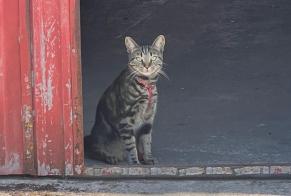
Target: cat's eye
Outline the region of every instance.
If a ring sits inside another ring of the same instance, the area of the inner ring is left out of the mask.
[[[142,58],[140,57],[135,57],[136,60],[140,62],[142,61]]]
[[[152,58],[152,62],[153,61],[157,60],[158,57],[157,56],[153,56]]]

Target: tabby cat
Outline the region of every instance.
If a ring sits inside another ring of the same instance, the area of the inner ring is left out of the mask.
[[[125,160],[130,164],[154,164],[154,160],[151,149],[152,137],[152,130],[154,118],[156,113],[157,101],[157,89],[156,85],[159,75],[167,76],[163,70],[163,52],[165,44],[165,37],[161,34],[155,40],[151,46],[140,46],[130,37],[125,37],[125,43],[129,58],[128,65],[108,88],[104,93],[99,102],[97,108],[95,123],[90,135],[85,137],[85,150],[88,154],[92,158],[114,164]]]

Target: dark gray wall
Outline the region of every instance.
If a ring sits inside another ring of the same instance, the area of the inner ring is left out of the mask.
[[[291,85],[290,81],[291,71],[291,1],[286,0],[134,0],[81,0],[83,82],[84,96],[84,114],[85,132],[89,133],[94,119],[95,109],[99,98],[104,90],[118,74],[127,62],[127,57],[123,39],[125,35],[133,36],[138,43],[150,44],[157,34],[164,34],[166,38],[166,49],[165,53],[166,71],[170,77],[170,81],[163,79],[159,81],[159,110],[154,128],[153,149],[154,153],[160,162],[164,164],[193,164],[285,162],[291,162]]]

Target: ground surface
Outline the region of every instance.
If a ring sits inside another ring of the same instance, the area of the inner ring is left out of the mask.
[[[81,180],[40,179],[6,178],[0,180],[0,195],[4,195],[4,193],[18,196],[22,194],[31,195],[91,195],[101,195],[105,196],[114,195],[165,195],[178,196],[176,195],[186,196],[195,195],[199,196],[208,195],[233,195],[237,196],[244,195],[291,195],[291,181],[285,180],[247,180],[225,181],[219,180],[205,181],[189,181],[149,180],[140,180],[114,181]]]
[[[97,103],[104,90],[113,80],[127,63],[127,58],[123,40],[125,35],[129,35],[135,38],[138,43],[149,44],[159,34],[164,34],[166,38],[166,49],[165,53],[166,71],[170,77],[170,81],[162,79],[158,84],[160,94],[157,118],[154,126],[153,145],[153,152],[161,164],[238,164],[261,163],[291,163],[291,87],[290,83],[291,67],[291,0],[285,0],[171,0],[82,0],[81,4],[83,83],[85,133],[89,133],[94,121],[94,116]]]

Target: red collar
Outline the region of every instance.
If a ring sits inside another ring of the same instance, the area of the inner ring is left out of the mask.
[[[146,80],[139,78],[137,78],[137,83],[141,85],[142,87],[146,89],[148,96],[148,105],[147,109],[149,109],[152,104],[153,98],[153,92],[155,85],[150,83]]]

